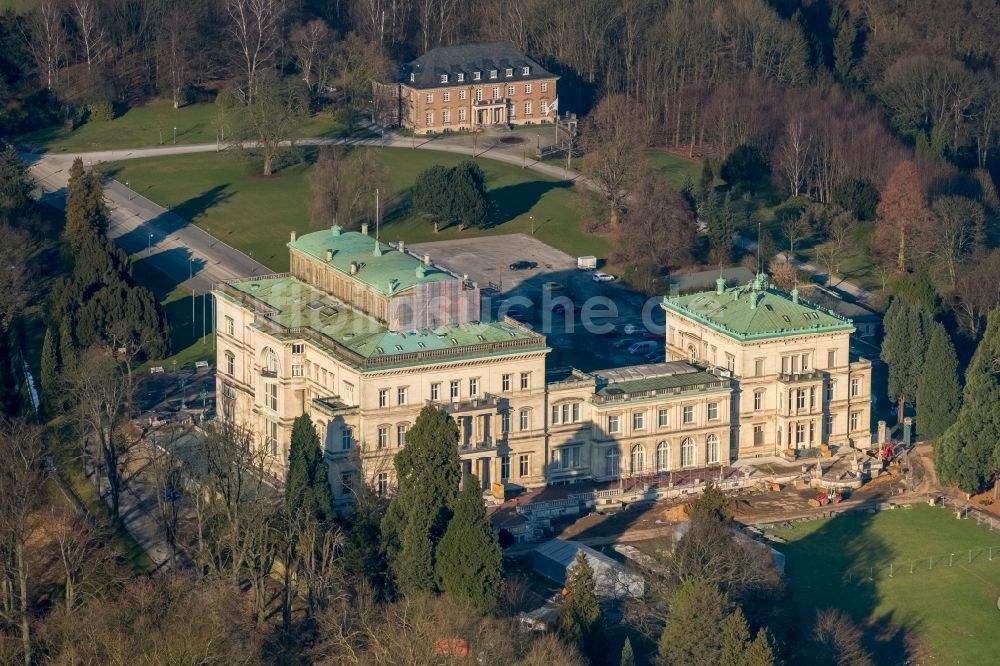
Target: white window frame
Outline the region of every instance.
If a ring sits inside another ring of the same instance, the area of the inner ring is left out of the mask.
[[[379,408],[384,408],[389,406],[389,389],[379,389],[378,394],[378,404]]]

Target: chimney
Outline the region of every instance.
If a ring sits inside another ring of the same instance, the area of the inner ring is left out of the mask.
[[[331,249],[327,249],[326,252],[326,261],[328,262],[332,261],[333,256],[333,252]]]
[[[431,258],[429,254],[424,254],[423,257],[423,261],[424,265],[428,267],[431,266]]]
[[[352,262],[350,265],[350,274],[353,275],[357,274],[357,273],[359,269],[357,262]]]
[[[726,282],[724,278],[720,275],[716,282],[716,294],[721,296],[724,292]]]
[[[369,227],[368,223],[362,223],[361,228],[361,233],[365,235],[368,235],[369,231]]]
[[[794,287],[791,293],[792,302],[797,305],[799,301],[799,293],[797,287]]]
[[[296,240],[296,233],[293,229],[290,233],[290,240],[291,242],[295,242]]]
[[[401,240],[399,241],[398,242],[398,250],[401,254],[405,252],[405,242]]]
[[[757,301],[758,295],[756,291],[750,292],[750,302],[749,300],[751,310],[755,310],[757,306]]]

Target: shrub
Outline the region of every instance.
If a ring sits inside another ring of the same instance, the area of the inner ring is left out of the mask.
[[[103,100],[92,101],[88,106],[89,120],[95,122],[105,122],[113,120],[115,117],[114,107],[110,102]]]

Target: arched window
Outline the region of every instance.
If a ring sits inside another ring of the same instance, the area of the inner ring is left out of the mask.
[[[689,344],[687,348],[689,361],[694,361],[697,359],[696,348],[693,344]]]
[[[620,472],[619,462],[620,456],[618,449],[615,447],[607,450],[605,455],[606,471],[606,476],[619,476]]]
[[[670,451],[668,442],[658,442],[656,449],[656,471],[665,471],[669,469],[669,457]]]
[[[694,465],[695,457],[695,446],[693,440],[689,437],[687,437],[682,440],[681,447],[681,467],[689,467]]]
[[[278,370],[278,359],[276,354],[272,348],[265,348],[262,353],[262,366],[264,371],[277,376]]]
[[[631,450],[631,467],[630,471],[633,475],[642,473],[645,468],[645,451],[642,444],[635,444]]]
[[[706,462],[711,463],[719,462],[719,437],[713,433],[707,436],[706,445]]]

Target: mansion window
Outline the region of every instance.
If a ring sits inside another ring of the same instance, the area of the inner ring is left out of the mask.
[[[426,112],[425,115],[425,125],[429,127],[433,125],[433,112]]]
[[[459,122],[465,122],[466,120],[466,109],[464,108],[460,108],[458,112],[458,118]],[[464,91],[462,94],[462,98],[464,99]]]
[[[527,454],[523,454],[519,456],[519,476],[524,477],[528,476],[530,472],[529,455]]]
[[[690,405],[683,407],[682,412],[682,422],[685,424],[689,424],[694,422],[694,407]]]
[[[294,377],[304,377],[304,366],[301,364],[293,364],[291,368],[293,378]]]
[[[513,69],[511,68],[506,68],[505,71],[505,76],[509,78],[513,76]]]
[[[759,446],[763,444],[764,430],[763,425],[753,425],[753,446]]]
[[[764,375],[764,359],[759,358],[754,360],[754,376],[758,377]]]
[[[233,336],[234,334],[234,322],[233,318],[229,316],[225,316],[225,330],[228,335]]]
[[[532,86],[529,82],[529,84],[525,84],[524,88],[525,94],[531,94],[532,90]]]
[[[825,398],[827,402],[833,401],[834,397],[834,382],[830,381],[825,387]]]
[[[620,470],[620,454],[617,448],[609,448],[605,455],[605,472],[607,476],[619,476]]]
[[[510,479],[510,456],[502,456],[500,459],[500,479],[503,481]]]
[[[268,409],[272,411],[278,411],[278,388],[277,384],[270,383],[265,385],[265,403]]]
[[[388,389],[380,389],[378,393],[378,404],[379,408],[384,408],[388,406],[389,402],[388,393],[389,393]]]
[[[304,343],[293,343],[291,346],[291,350],[293,355],[300,355],[304,353]]]
[[[396,443],[397,447],[401,447],[405,446],[406,435],[408,428],[407,424],[398,424],[396,427]]]
[[[447,83],[448,81],[448,75],[446,74],[442,74],[440,77],[440,82],[443,83]]]
[[[352,448],[353,444],[353,429],[345,426],[341,431],[341,441],[342,450],[348,450]]]
[[[387,494],[388,490],[388,472],[380,472],[377,477],[376,491],[379,496],[383,496]]]
[[[706,463],[714,463],[719,462],[720,449],[719,444],[719,436],[712,434],[707,437],[706,444]]]
[[[620,426],[620,419],[619,415],[608,415],[608,433],[618,433]]]
[[[796,444],[801,444],[805,442],[805,423],[797,423],[795,426],[795,440]]]
[[[466,91],[464,90],[460,90],[459,93],[459,100],[465,100],[467,96]]]
[[[508,85],[507,88],[507,95],[508,97],[512,97],[515,93],[515,86],[513,85]]]
[[[708,404],[707,413],[708,420],[718,420],[719,416],[718,412],[719,404],[720,403],[714,402]]]
[[[828,368],[832,368],[836,367],[836,350],[828,350],[828,362],[827,364]]]
[[[481,72],[476,70],[473,74],[473,80],[477,81],[481,80]]]
[[[630,471],[633,475],[642,473],[645,469],[645,448],[640,444],[635,444],[630,451]]]
[[[552,456],[552,463],[553,469],[563,469],[578,468],[582,466],[582,446],[567,446],[554,450]]]
[[[530,410],[526,409],[522,409],[519,413],[519,427],[521,432],[530,430]]]
[[[543,94],[544,93],[548,92],[548,83],[544,82],[543,82],[541,83],[540,84],[540,90]]]
[[[644,412],[636,412],[632,414],[632,430],[644,430]]]
[[[692,467],[695,463],[695,447],[693,439],[689,437],[682,439],[681,448],[681,467]]]
[[[500,99],[500,87],[498,86],[494,86],[492,90],[492,97],[495,101]]]
[[[800,410],[805,408],[805,391],[801,389],[796,390],[796,408]]]
[[[521,390],[530,390],[530,373],[520,373],[520,386]]]
[[[431,103],[433,102],[433,93],[427,93],[426,96],[426,103],[430,104]]]
[[[377,430],[377,445],[378,449],[386,449],[388,446],[388,426],[379,426]]]
[[[762,410],[763,406],[764,391],[760,390],[755,391],[753,399],[753,410],[758,411]]]
[[[500,413],[501,421],[501,433],[507,434],[510,430],[510,412],[506,411]]]
[[[511,374],[503,374],[501,384],[501,392],[507,392],[511,391]]]
[[[669,469],[669,460],[670,448],[668,443],[664,442],[659,442],[656,447],[656,471],[665,471]]]
[[[401,387],[397,389],[397,405],[405,405],[407,402],[407,387]]]
[[[735,356],[728,354],[726,354],[726,366],[728,371],[733,372],[735,371]]]
[[[530,67],[525,65],[522,69],[522,75],[526,76],[530,75]]]
[[[460,82],[464,82],[464,73],[460,73],[462,72],[458,73],[457,74],[457,81]]]
[[[341,495],[348,495],[351,493],[352,485],[352,476],[350,472],[341,474]]]
[[[430,386],[430,400],[435,401],[439,400],[440,388],[440,383],[432,383]]]
[[[658,427],[665,428],[669,426],[669,409],[658,409]]]
[[[532,105],[531,101],[526,101],[524,104],[524,115],[527,116],[531,116],[532,114]]]
[[[479,382],[478,378],[470,378],[469,381],[469,392],[470,396],[478,396],[479,392],[478,388],[479,386]]]
[[[828,437],[834,434],[834,414],[827,414],[825,417],[825,426],[826,436]]]
[[[271,456],[277,456],[278,430],[277,422],[271,419],[265,419],[265,444],[267,453]]]
[[[849,425],[851,433],[859,429],[860,419],[860,412],[851,412],[849,419]]]
[[[454,380],[450,382],[450,397],[452,401],[458,400],[460,395],[460,384],[458,380]]]
[[[224,354],[225,371],[227,375],[234,376],[235,374],[235,356],[231,351],[226,351]]]
[[[856,377],[852,377],[850,381],[850,391],[851,397],[857,397],[861,394],[860,388],[861,384],[860,382],[860,378]]]
[[[492,69],[494,70],[490,70],[490,79],[496,79],[498,74],[498,70]]]
[[[483,92],[482,88],[476,88],[475,93],[475,100],[478,101],[482,101],[483,97]]]
[[[815,387],[810,387],[809,392],[809,405],[812,409],[815,405]]]
[[[449,124],[450,122],[450,110],[444,110],[442,113],[442,120],[443,124]]]

